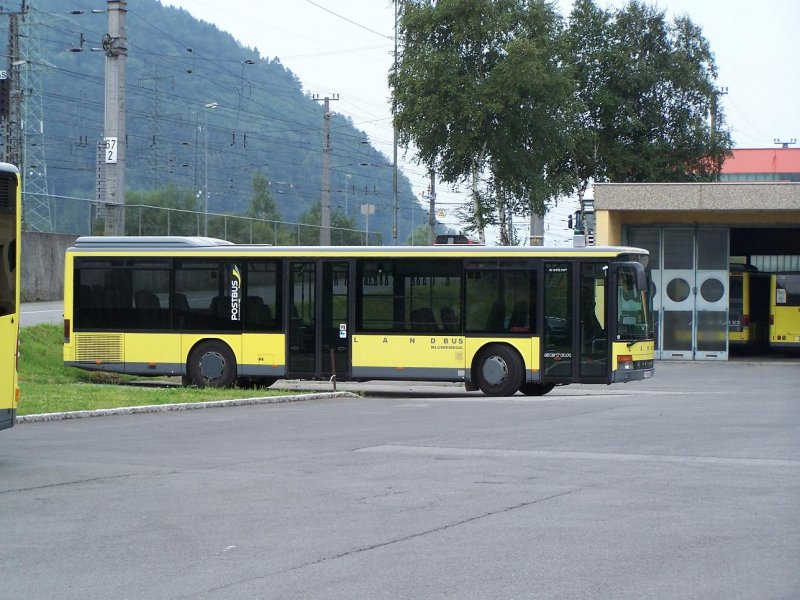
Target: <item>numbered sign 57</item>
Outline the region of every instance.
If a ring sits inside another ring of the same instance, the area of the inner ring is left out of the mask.
[[[104,137],[105,145],[105,163],[117,163],[117,154],[118,148],[117,141],[118,141],[116,137]]]

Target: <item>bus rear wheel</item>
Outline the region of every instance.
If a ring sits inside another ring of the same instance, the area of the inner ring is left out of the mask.
[[[190,353],[187,363],[187,374],[191,383],[199,387],[230,387],[236,381],[236,361],[233,353],[227,345],[218,341],[206,341],[201,343]]]
[[[526,382],[520,387],[520,391],[525,395],[530,396],[541,396],[550,392],[555,386],[554,384],[546,384],[534,382]]]
[[[475,375],[479,389],[488,396],[512,396],[519,390],[523,380],[524,370],[524,365],[518,353],[507,346],[495,344],[489,346],[481,352],[476,363]]]

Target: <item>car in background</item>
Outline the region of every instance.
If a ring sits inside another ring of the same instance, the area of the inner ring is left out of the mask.
[[[480,241],[462,234],[442,234],[435,237],[434,245],[482,245]]]

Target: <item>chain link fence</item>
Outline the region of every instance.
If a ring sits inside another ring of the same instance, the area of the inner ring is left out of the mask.
[[[124,235],[138,236],[149,235],[198,236],[218,238],[237,243],[281,245],[319,245],[321,226],[294,222],[275,221],[239,216],[143,205],[124,205]],[[104,235],[103,203],[85,199],[65,196],[49,196],[49,220],[42,220],[39,214],[34,215],[29,212],[23,193],[23,230],[78,235]],[[344,246],[365,245],[382,245],[382,234],[358,229],[331,227],[331,244]],[[44,222],[48,231],[42,231]]]

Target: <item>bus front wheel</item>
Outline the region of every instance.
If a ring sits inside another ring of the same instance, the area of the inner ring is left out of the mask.
[[[530,396],[541,396],[547,394],[555,387],[554,384],[547,384],[532,382],[526,382],[520,387],[520,391],[525,395]]]
[[[199,387],[230,387],[236,381],[236,361],[233,353],[227,345],[218,341],[206,341],[201,343],[190,353],[187,365],[187,374],[191,383]]]
[[[512,396],[518,391],[523,380],[524,370],[524,365],[521,358],[517,352],[506,346],[500,345],[490,345],[480,353],[476,365],[475,375],[479,389],[488,396]]]

